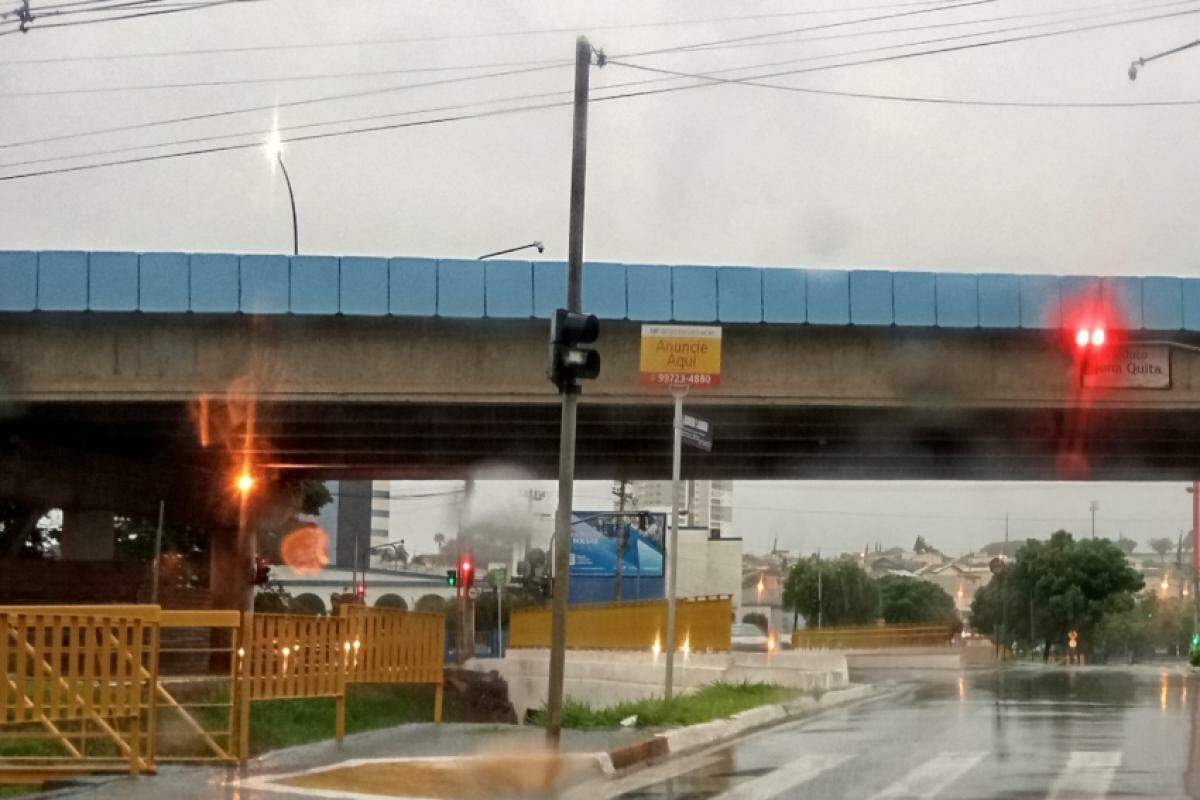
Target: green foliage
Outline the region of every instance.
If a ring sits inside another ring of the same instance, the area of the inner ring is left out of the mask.
[[[790,610],[797,610],[814,625],[819,613],[823,624],[828,626],[866,624],[874,622],[878,618],[879,590],[875,581],[851,559],[823,560],[812,558],[798,561],[789,572],[784,586],[783,605]]]
[[[288,608],[292,613],[310,615],[324,615],[327,611],[325,602],[317,595],[312,593],[302,593],[293,598],[288,604]]]
[[[1098,627],[1106,615],[1123,613],[1133,607],[1132,594],[1143,587],[1142,577],[1129,567],[1120,548],[1110,541],[1102,539],[1074,541],[1067,531],[1057,531],[1046,542],[1030,539],[1018,549],[1015,562],[1010,562],[1002,578],[996,578],[976,593],[972,606],[972,625],[987,635],[997,635],[1006,606],[1007,626],[1002,635],[1005,641],[1019,640],[1027,645],[1063,643],[1069,630],[1079,630],[1081,649],[1090,650]]]
[[[786,702],[798,694],[795,690],[764,683],[713,683],[693,693],[674,697],[669,701],[655,698],[596,709],[587,703],[569,699],[564,702],[562,723],[565,728],[617,728],[621,720],[636,715],[638,727],[684,726],[727,717],[740,711],[763,705]],[[544,724],[544,709],[531,715],[534,723],[540,725]]]
[[[754,625],[761,629],[764,634],[768,633],[769,625],[768,617],[764,614],[759,612],[754,612],[743,615],[742,622]]]
[[[400,596],[392,593],[388,593],[379,597],[375,603],[375,608],[382,608],[407,610],[408,606],[406,601]]]
[[[1132,554],[1136,548],[1137,544],[1135,540],[1121,536],[1115,545],[1127,556]]]
[[[281,591],[264,591],[255,594],[253,602],[253,610],[257,613],[286,613],[289,609],[289,602],[290,596]]]
[[[414,608],[415,611],[421,612],[442,613],[447,604],[441,596],[433,594],[426,594],[417,599]]]
[[[1160,556],[1160,560],[1165,560],[1165,554],[1171,550],[1173,543],[1169,538],[1164,537],[1150,539],[1147,543],[1152,550]]]
[[[918,535],[913,546],[913,552],[917,554],[923,554],[931,550],[926,541],[922,535]]]
[[[1200,645],[1193,645],[1189,651],[1189,662],[1193,667],[1200,666]]]
[[[953,597],[938,585],[931,582],[903,576],[886,576],[878,581],[880,598],[880,612],[884,620],[889,623],[945,622],[951,624],[958,624],[958,617]]]

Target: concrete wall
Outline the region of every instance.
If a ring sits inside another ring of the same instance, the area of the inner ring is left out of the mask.
[[[373,570],[367,574],[366,604],[372,607],[384,593],[400,595],[408,604],[409,609],[413,609],[418,599],[427,594],[437,595],[448,601],[454,601],[455,589],[446,585],[444,572],[428,576],[412,573],[396,573],[379,570]],[[303,593],[317,594],[329,609],[331,592],[353,591],[352,570],[328,568],[315,575],[307,576],[298,575],[285,566],[278,565],[271,568],[271,582],[280,584],[294,597]]]
[[[734,538],[726,539],[711,539],[707,528],[680,528],[677,557],[678,561],[677,597],[692,597],[723,594],[731,596],[734,605],[735,619],[740,607],[742,540]]]
[[[771,655],[755,653],[692,654],[686,658],[678,656],[675,666],[675,687],[679,693],[690,692],[717,681],[734,682],[766,682],[803,690],[826,690],[844,686],[850,681],[845,656],[824,652],[780,652]],[[565,696],[601,707],[663,695],[665,660],[660,656],[656,660],[649,652],[569,650],[566,655]],[[520,720],[524,720],[527,710],[540,708],[546,703],[548,679],[548,651],[543,649],[510,650],[503,659],[474,659],[467,662],[467,668],[487,672],[495,669],[508,684],[509,697]]]

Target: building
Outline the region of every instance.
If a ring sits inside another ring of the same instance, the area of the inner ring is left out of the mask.
[[[389,535],[390,501],[390,481],[344,480],[325,482],[332,501],[322,507],[316,521],[328,537],[330,567],[352,570],[378,564],[382,559],[378,553],[371,553],[371,549],[387,543]]]
[[[733,512],[732,503],[733,481],[697,480],[683,481],[683,495],[681,499],[681,515],[685,518],[680,527],[693,528],[718,531],[720,536],[732,533]],[[672,481],[633,481],[632,492],[639,510],[670,511],[672,504]]]
[[[681,528],[678,533],[677,567],[678,571],[676,591],[678,597],[692,597],[710,595],[730,595],[736,620],[740,618],[739,614],[742,598],[742,539],[721,537],[719,531],[700,528]]]

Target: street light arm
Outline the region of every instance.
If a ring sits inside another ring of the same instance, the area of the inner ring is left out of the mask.
[[[291,207],[293,234],[293,254],[298,256],[298,227],[296,206],[292,183],[282,157],[282,150],[277,153],[277,159],[283,174],[288,192]]]
[[[1200,45],[1200,40],[1196,40],[1180,46],[1155,54],[1151,56],[1138,58],[1131,62],[1128,72],[1130,80],[1135,80],[1137,76],[1139,68],[1152,61],[1186,50]]]
[[[501,250],[484,254],[478,257],[477,260],[484,260],[493,257],[507,254],[530,248],[537,248],[539,253],[544,252],[544,243],[541,241],[534,241],[527,244],[522,245]]]

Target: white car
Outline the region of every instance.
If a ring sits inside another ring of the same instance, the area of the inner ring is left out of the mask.
[[[734,650],[767,652],[769,648],[769,638],[758,626],[750,623],[733,623],[731,629],[731,648]]]

